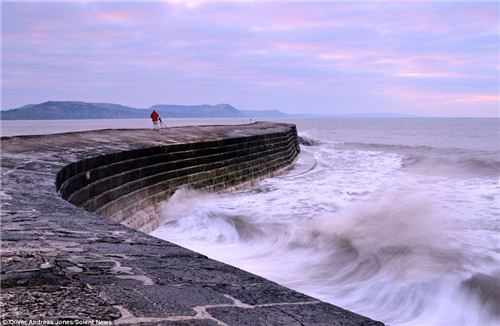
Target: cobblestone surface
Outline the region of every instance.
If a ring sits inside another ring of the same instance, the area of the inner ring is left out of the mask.
[[[262,134],[289,127],[281,124],[259,123],[239,126],[210,126],[171,128],[157,132],[150,130],[105,130],[51,135],[2,137],[1,173],[2,177],[1,204],[1,264],[1,317],[4,323],[26,321],[65,322],[65,324],[95,324],[111,320],[115,324],[172,325],[383,325],[377,322],[286,288],[260,277],[208,258],[200,254],[156,238],[90,213],[65,201],[56,192],[55,179],[59,170],[68,164],[91,156],[174,143]]]

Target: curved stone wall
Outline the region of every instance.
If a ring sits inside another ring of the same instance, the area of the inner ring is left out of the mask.
[[[91,212],[147,233],[159,226],[158,203],[167,199],[178,189],[185,186],[208,191],[216,191],[242,185],[273,174],[291,165],[295,160],[299,152],[296,128],[293,126],[285,130],[268,134],[229,138],[218,140],[165,145],[107,154],[88,158],[65,166],[57,175],[56,186],[59,193],[64,199]]]
[[[124,224],[145,230],[154,226],[158,202],[168,198],[178,187],[189,186],[208,191],[226,189],[270,175],[290,165],[296,157],[298,149],[295,126],[288,124],[262,122],[236,126],[202,126],[170,128],[159,131],[119,129],[44,135],[1,137],[1,264],[0,319],[6,324],[33,324],[62,322],[75,325],[87,325],[97,321],[111,321],[117,325],[330,325],[383,325],[375,321],[284,287],[265,279],[166,241],[148,235]]]

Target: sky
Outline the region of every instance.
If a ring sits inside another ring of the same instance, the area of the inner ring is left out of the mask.
[[[499,2],[402,1],[386,2],[372,0],[367,2],[235,1],[214,2],[184,1],[127,2],[41,1],[1,1],[2,77],[1,110],[54,100],[115,103],[138,108],[147,108],[156,104],[178,104],[187,105],[228,103],[241,110],[278,110],[291,114],[306,113],[323,114],[394,113],[433,116],[499,117],[500,31]]]

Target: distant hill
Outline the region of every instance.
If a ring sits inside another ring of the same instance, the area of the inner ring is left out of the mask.
[[[0,111],[0,116],[2,120],[43,120],[74,119],[95,119],[130,118],[137,109],[123,110],[119,110],[115,108],[107,108],[96,104],[74,101],[49,101],[43,103],[31,105],[27,105],[20,108],[4,111]]]
[[[241,118],[246,116],[243,113],[232,106],[228,104],[219,104],[214,106],[208,105],[182,106],[184,105],[155,105],[150,108],[150,110],[155,110],[159,113],[161,117],[174,118]]]
[[[29,104],[19,108],[4,111],[0,111],[0,118],[3,120],[50,120],[73,119],[134,119],[149,118],[151,111],[156,110],[163,118],[239,118],[262,117],[282,117],[287,115],[277,110],[261,111],[256,110],[252,111],[241,111],[228,104],[185,106],[187,105],[155,105],[148,109],[139,109],[111,103],[90,103],[75,101],[49,101],[44,103],[34,104]]]
[[[308,114],[286,114],[277,110],[239,110],[228,104],[206,105],[176,105],[162,104],[154,105],[147,109],[141,109],[110,103],[90,103],[78,101],[49,101],[42,103],[25,105],[19,108],[4,111],[0,111],[0,119],[5,120],[51,120],[74,119],[149,119],[152,110],[156,110],[162,118],[410,118],[419,116],[391,113],[375,113],[353,114],[324,115]]]
[[[132,112],[138,111],[137,113],[142,115],[144,110],[145,109],[142,109],[134,108],[118,104],[108,103],[89,103],[100,107],[103,108],[116,110],[129,112],[133,111]]]

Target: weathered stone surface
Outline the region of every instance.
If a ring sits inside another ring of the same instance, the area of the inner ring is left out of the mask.
[[[295,304],[274,304],[250,306],[241,305],[226,307],[216,307],[207,309],[211,315],[229,325],[246,325],[250,326],[255,325],[316,325],[333,326],[354,325],[373,326],[380,325],[380,323],[366,319],[360,316],[335,306],[324,303],[313,302],[309,303],[299,302]]]
[[[57,192],[68,178],[82,173],[75,183],[68,183],[68,196],[90,185],[85,183],[86,178],[99,182],[114,170],[105,167],[116,158],[128,158],[134,153],[139,159],[152,153],[151,148],[173,150],[169,145],[177,145],[178,153],[171,156],[194,160],[193,153],[209,153],[218,156],[217,147],[232,154],[241,147],[243,157],[261,156],[253,173],[237,156],[223,156],[223,160],[233,160],[235,163],[228,173],[249,173],[238,181],[245,182],[267,175],[258,171],[269,167],[284,168],[294,160],[293,152],[284,156],[289,138],[284,138],[282,149],[277,153],[272,150],[274,144],[279,141],[279,134],[288,134],[295,127],[285,124],[260,123],[240,126],[210,126],[174,128],[157,132],[150,130],[108,130],[38,136],[2,137],[1,244],[2,319],[20,321],[112,321],[116,324],[170,325],[372,325],[376,322],[288,289],[255,275],[210,259],[205,256],[104,218],[66,201]],[[232,176],[225,178],[202,169],[201,180],[221,178],[227,187],[234,186]],[[242,137],[266,152],[249,150]],[[98,197],[102,188],[82,193]],[[162,190],[168,191],[169,182],[166,178]],[[127,183],[117,182],[116,186],[125,188]],[[217,167],[217,160],[212,160],[210,166]]]

